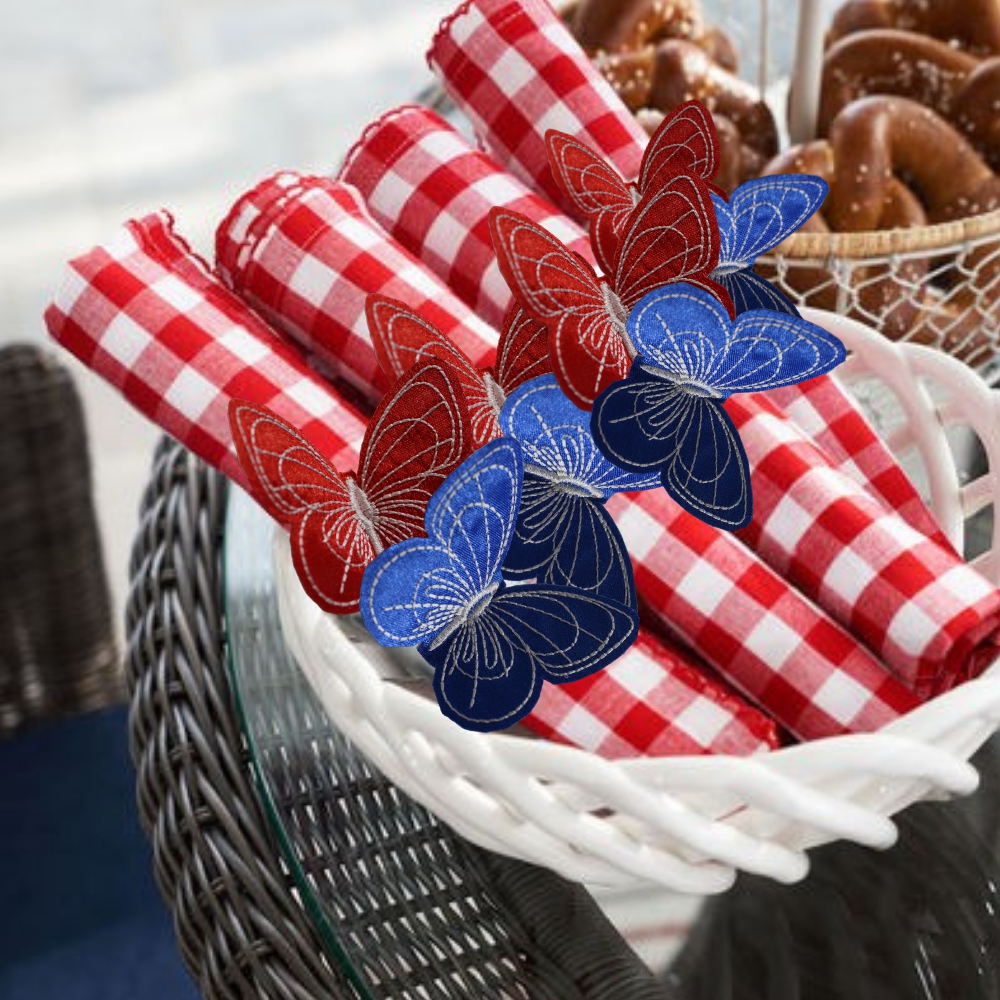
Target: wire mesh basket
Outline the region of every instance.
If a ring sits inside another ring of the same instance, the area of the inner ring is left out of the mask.
[[[988,375],[1000,341],[1000,209],[941,224],[854,232],[801,231],[758,262],[757,271],[777,284],[797,305],[834,311],[850,316],[892,338],[940,348]],[[618,5],[622,11],[642,10],[670,23],[646,29],[676,40],[690,35],[690,23],[703,25],[697,31],[723,34],[722,49],[736,61],[737,76],[769,106],[774,119],[775,147],[763,150],[756,167],[790,143],[789,132],[798,144],[814,138],[820,88],[823,36],[844,0],[800,0],[797,12],[772,0],[703,0],[699,3]],[[615,58],[590,47],[598,63],[639,117],[649,114],[641,106],[648,88],[649,62],[624,67]],[[668,88],[674,99],[697,97],[715,109],[716,95],[704,90],[681,94],[676,86]],[[803,94],[802,101],[789,100],[790,80],[795,77],[794,92]],[[564,15],[572,17],[574,2],[563,6]],[[949,0],[929,0],[946,7]],[[668,11],[680,12],[669,22]]]

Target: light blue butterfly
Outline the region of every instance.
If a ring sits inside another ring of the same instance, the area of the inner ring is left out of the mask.
[[[734,190],[728,202],[713,193],[712,198],[719,224],[720,240],[719,262],[711,276],[730,293],[738,315],[751,310],[766,309],[798,316],[798,310],[780,290],[752,270],[757,259],[780,244],[814,214],[822,204],[829,190],[827,183],[819,177],[804,174],[767,176],[747,181]]]
[[[675,284],[648,294],[636,306],[629,317],[628,331],[637,351],[628,379],[615,382],[597,398],[590,422],[594,438],[603,455],[625,470],[646,474],[657,470],[664,488],[681,507],[711,525],[731,531],[745,526],[752,518],[753,507],[747,454],[723,403],[731,394],[761,391],[810,379],[833,369],[847,357],[841,341],[822,328],[794,316],[767,310],[749,311],[732,322],[723,306],[710,294],[691,285]]]
[[[619,530],[603,504],[617,492],[659,488],[659,474],[637,474],[624,471],[602,456],[590,431],[590,414],[577,408],[562,391],[554,373],[532,379],[509,396],[498,418],[502,432],[522,445],[525,467],[523,494],[512,543],[503,567],[504,576],[514,580],[537,578],[540,582],[566,585],[633,606],[635,591],[631,562]]]
[[[424,518],[428,538],[405,540],[385,550],[366,570],[361,589],[360,611],[371,634],[384,646],[418,646],[419,652],[435,668],[434,689],[443,714],[468,730],[487,731],[509,727],[531,711],[539,696],[543,680],[562,683],[589,675],[614,661],[634,642],[638,629],[638,615],[625,605],[566,587],[536,583],[507,589],[500,571],[512,542],[522,491],[524,464],[520,444],[503,437],[480,448],[448,477],[432,498]]]

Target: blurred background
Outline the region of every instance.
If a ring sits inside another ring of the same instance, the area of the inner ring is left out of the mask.
[[[0,343],[46,340],[41,314],[58,284],[65,261],[108,237],[126,219],[165,207],[175,214],[179,229],[202,253],[209,253],[213,230],[231,203],[248,187],[279,167],[328,173],[371,117],[417,93],[430,79],[422,56],[439,19],[455,5],[451,0],[262,0],[41,0],[29,5],[0,0],[0,299]],[[89,431],[99,512],[115,609],[123,606],[129,543],[136,524],[136,509],[157,431],[66,353],[63,357],[83,395]]]

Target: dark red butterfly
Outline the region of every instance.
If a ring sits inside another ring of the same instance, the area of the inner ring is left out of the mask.
[[[306,593],[326,611],[338,614],[357,613],[362,578],[369,563],[386,548],[405,539],[425,536],[424,519],[429,500],[448,475],[473,451],[470,418],[459,380],[446,362],[429,357],[393,385],[376,410],[366,429],[360,452],[359,471],[340,475],[301,434],[267,409],[236,398],[230,402],[229,418],[239,461],[259,502],[274,518],[291,529],[293,562]]]
[[[672,175],[682,173],[698,177],[708,183],[711,190],[725,199],[726,193],[710,183],[718,172],[720,159],[718,138],[712,116],[701,102],[691,101],[677,107],[673,115],[664,121],[651,138],[644,154],[637,183],[626,183],[610,164],[574,137],[554,130],[547,131],[546,140],[551,168],[555,179],[578,213],[591,222],[591,242],[597,261],[606,274],[611,274],[617,250],[628,216],[645,194],[658,188]]]
[[[380,365],[387,378],[394,379],[421,360],[431,356],[450,361],[461,384],[468,405],[475,449],[501,435],[496,419],[507,395],[526,381],[551,371],[547,327],[532,319],[515,303],[507,312],[498,345],[495,368],[475,368],[467,356],[434,327],[402,302],[373,294],[365,302],[370,333]]]
[[[667,284],[682,281],[701,287],[718,298],[735,318],[735,309],[727,291],[708,276],[718,264],[720,245],[718,223],[707,186],[701,179],[685,174],[673,174],[641,199],[626,219],[610,278],[599,278],[589,263],[525,216],[498,207],[490,211],[490,227],[499,265],[519,305],[535,320],[548,325],[551,366],[563,390],[579,409],[590,410],[598,395],[613,382],[626,377],[635,354],[625,328],[630,310],[644,295]]]

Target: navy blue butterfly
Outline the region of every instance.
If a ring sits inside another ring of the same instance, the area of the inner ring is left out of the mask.
[[[511,546],[503,567],[504,576],[516,580],[535,578],[542,582],[569,586],[634,606],[635,591],[632,565],[619,530],[603,504],[617,492],[659,488],[659,473],[638,474],[624,471],[602,455],[590,431],[590,414],[577,408],[562,391],[554,373],[532,379],[509,396],[498,418],[502,432],[522,445],[525,467],[522,501]]]
[[[730,531],[746,526],[752,518],[753,508],[747,455],[734,425],[722,405],[731,394],[761,391],[793,384],[830,371],[847,357],[842,342],[824,329],[799,318],[768,310],[749,311],[733,321],[715,297],[694,286],[677,284],[652,292],[638,303],[628,319],[628,332],[638,352],[627,379],[617,381],[597,398],[590,422],[594,438],[603,455],[623,469],[638,473],[659,472],[663,487],[679,505],[710,525]]]
[[[766,309],[798,316],[798,310],[780,290],[752,270],[757,258],[775,248],[812,216],[822,204],[829,190],[827,183],[819,177],[804,174],[767,176],[747,181],[734,190],[728,202],[713,193],[712,198],[719,224],[720,240],[719,263],[710,276],[729,292],[738,315],[751,310]]]
[[[543,680],[559,684],[589,675],[614,661],[635,641],[639,616],[625,605],[566,587],[536,583],[507,589],[500,572],[512,541],[522,493],[524,466],[520,444],[503,437],[481,447],[446,479],[430,501],[424,520],[428,538],[405,540],[383,551],[367,569],[362,584],[360,607],[367,629],[384,646],[418,646],[418,651],[435,669],[433,686],[443,714],[468,730],[489,731],[509,727],[531,711],[540,694]]]

